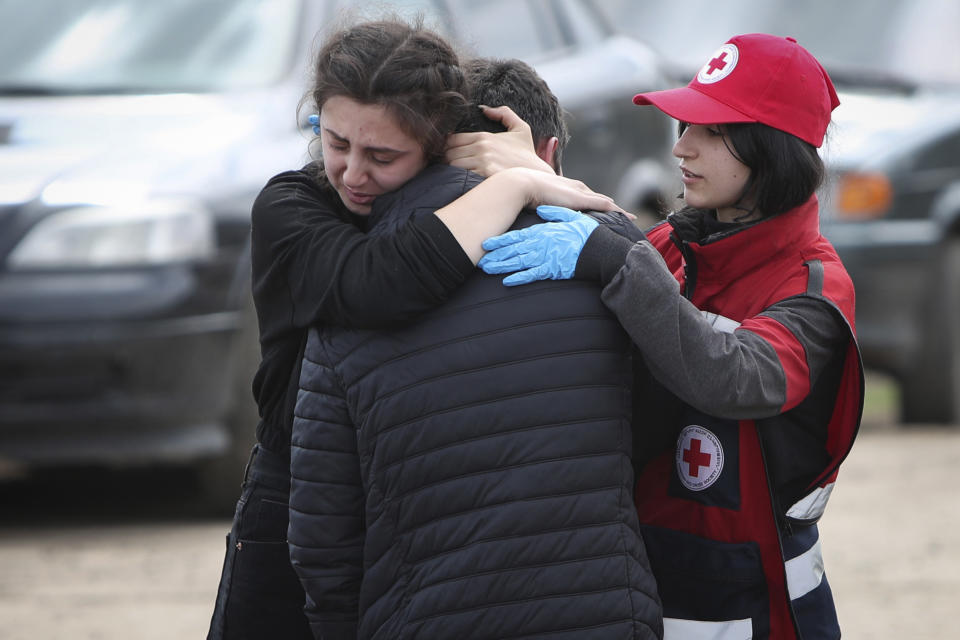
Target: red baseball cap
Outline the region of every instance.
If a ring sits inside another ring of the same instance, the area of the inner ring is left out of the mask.
[[[784,38],[766,34],[747,34],[733,37],[716,51],[686,87],[638,94],[632,99],[636,105],[653,105],[675,119],[692,124],[714,124],[748,122],[759,122],[794,135],[817,147],[821,146],[833,110],[840,103],[835,90],[826,71],[812,55],[792,38]]]

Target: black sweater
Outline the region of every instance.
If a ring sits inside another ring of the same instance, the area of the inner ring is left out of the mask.
[[[260,416],[256,437],[267,449],[288,454],[294,403],[298,386],[299,367],[308,327],[317,324],[362,328],[385,328],[410,320],[444,301],[476,269],[446,226],[433,213],[412,216],[407,223],[390,234],[373,237],[364,234],[365,219],[348,211],[313,163],[300,170],[281,173],[265,184],[252,209],[252,289],[258,317],[262,360],[252,385]]]

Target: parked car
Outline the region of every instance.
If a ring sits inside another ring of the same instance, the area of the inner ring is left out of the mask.
[[[257,420],[249,385],[260,355],[249,289],[249,212],[254,197],[272,174],[305,164],[310,128],[296,107],[306,87],[307,65],[319,31],[334,20],[341,3],[312,0],[75,0],[0,4],[0,460],[29,468],[74,464],[186,464],[198,470],[207,494],[220,505],[233,504]],[[403,12],[420,7],[444,31],[479,54],[524,57],[541,71],[568,110],[573,141],[564,157],[566,171],[633,208],[656,200],[672,135],[668,120],[631,107],[632,93],[663,85],[656,55],[637,41],[616,35],[588,0],[440,1],[399,3]]]
[[[821,194],[822,231],[833,242],[854,281],[857,298],[856,325],[866,366],[889,374],[899,382],[902,422],[960,423],[960,53],[960,3],[950,0],[851,0],[843,3],[821,0],[799,3],[788,0],[732,0],[710,20],[693,21],[688,18],[716,5],[706,0],[690,0],[684,3],[636,3],[612,0],[603,6],[622,29],[654,45],[676,76],[689,79],[715,47],[734,34],[760,31],[794,37],[822,61],[835,82],[841,99],[824,151],[830,176]]]
[[[865,363],[890,374],[900,383],[901,415],[905,423],[929,422],[960,423],[960,88],[936,89],[913,86],[846,91],[841,97],[844,102],[836,118],[838,145],[832,150],[830,184],[823,203],[823,230],[840,254],[856,285],[858,330]]]

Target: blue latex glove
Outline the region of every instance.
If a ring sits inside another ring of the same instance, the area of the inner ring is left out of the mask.
[[[320,135],[321,131],[319,124],[319,114],[312,114],[308,116],[308,122],[312,125],[313,131],[315,135]]]
[[[518,285],[546,279],[569,279],[573,277],[578,258],[588,238],[599,223],[593,218],[564,207],[542,205],[537,208],[538,215],[549,223],[536,225],[489,238],[481,244],[488,252],[477,265],[489,274],[516,272],[504,279],[503,283],[508,286]]]

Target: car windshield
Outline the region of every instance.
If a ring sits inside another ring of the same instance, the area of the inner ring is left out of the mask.
[[[635,2],[631,0],[611,0],[602,4],[624,31],[649,43],[679,66],[684,78],[729,37],[742,33],[763,32],[794,37],[820,60],[839,84],[899,83],[909,85],[960,85],[960,3],[955,0],[834,0],[729,0],[721,5],[712,0],[686,0],[682,2]]]
[[[291,60],[301,0],[30,0],[0,0],[0,95],[201,91],[262,86],[276,80]]]
[[[338,8],[345,7],[368,17],[375,17],[388,4],[391,11],[407,18],[424,17],[427,26],[457,43],[463,53],[506,58],[521,58],[529,61],[560,45],[560,35],[552,13],[539,2],[519,2],[515,0],[392,0],[373,3],[368,0],[340,0]],[[582,29],[592,28],[590,15],[579,15]],[[567,2],[566,11],[577,11],[579,5]],[[602,33],[592,32],[591,37],[602,37]]]

